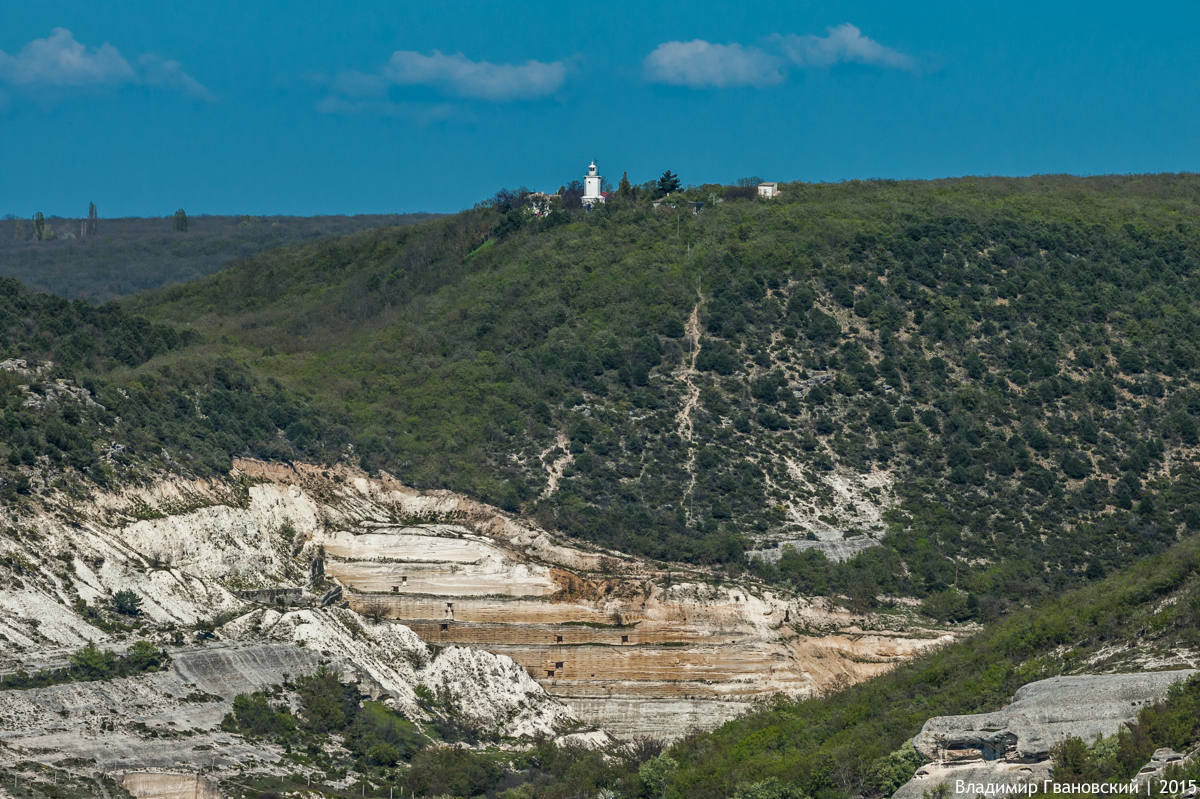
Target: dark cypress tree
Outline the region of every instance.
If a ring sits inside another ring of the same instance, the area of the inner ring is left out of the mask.
[[[630,182],[628,178],[627,172],[624,172],[618,186],[617,195],[622,199],[628,200],[632,198],[633,190]]]
[[[677,175],[669,170],[666,170],[657,182],[657,193],[660,197],[679,190],[681,186],[680,180]]]

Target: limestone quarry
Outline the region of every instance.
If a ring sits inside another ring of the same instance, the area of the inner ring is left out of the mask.
[[[561,738],[591,744],[642,735],[670,739],[693,727],[712,727],[775,694],[807,696],[873,676],[953,636],[943,631],[852,615],[822,600],[783,598],[752,582],[721,582],[705,570],[644,561],[571,543],[518,519],[449,492],[420,492],[348,469],[242,461],[226,481],[165,479],[146,486],[86,497],[40,496],[36,511],[10,511],[0,543],[0,672],[54,668],[89,640],[118,651],[137,638],[152,639],[171,654],[168,670],[137,676],[0,692],[0,763],[10,765],[40,757],[77,758],[106,773],[183,768],[269,767],[279,756],[268,743],[251,744],[218,728],[234,696],[276,684],[324,665],[415,720],[428,716],[417,689],[442,697],[465,722],[502,739]],[[115,625],[96,611],[120,591],[133,591],[142,603],[137,620]]]

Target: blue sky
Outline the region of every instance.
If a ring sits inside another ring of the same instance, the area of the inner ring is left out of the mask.
[[[0,213],[82,215],[93,199],[103,216],[220,213],[306,214],[458,210],[506,186],[552,190],[582,173],[591,157],[614,182],[624,170],[637,183],[672,168],[686,183],[731,182],[743,176],[806,181],[1060,172],[1082,174],[1200,170],[1200,11],[1194,2],[799,2],[736,4],[725,2],[329,2],[90,2],[0,3]]]

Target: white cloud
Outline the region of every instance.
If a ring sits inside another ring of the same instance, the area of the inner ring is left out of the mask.
[[[211,100],[211,92],[184,71],[178,62],[161,59],[152,55],[143,55],[135,68],[113,45],[107,43],[91,48],[77,41],[67,28],[53,28],[48,37],[31,41],[13,56],[0,50],[0,82],[14,88],[29,90],[49,89],[76,89],[128,85],[150,85],[178,90]]]
[[[866,37],[855,25],[844,23],[828,29],[826,36],[802,35],[773,35],[759,46],[737,44],[715,44],[704,40],[670,41],[659,44],[643,61],[644,75],[652,82],[701,88],[774,85],[783,81],[788,68],[819,68],[845,62],[853,62],[895,69],[914,70],[917,62],[910,56]]]
[[[828,29],[825,37],[810,35],[790,35],[777,37],[785,55],[796,64],[803,67],[827,67],[840,62],[854,62],[898,69],[910,70],[915,68],[915,62],[911,56],[883,45],[863,35],[859,28],[848,22]]]
[[[28,86],[76,87],[131,82],[136,76],[131,66],[112,45],[106,43],[98,48],[89,49],[75,40],[70,31],[64,28],[55,28],[47,38],[33,40],[24,46],[14,57],[0,51],[0,78],[15,86]]]
[[[355,71],[344,71],[331,80],[320,78],[319,82],[326,83],[338,94],[348,98],[377,98],[386,96],[389,83],[382,75],[366,73]]]
[[[530,60],[520,64],[499,64],[486,61],[472,61],[461,54],[447,55],[435,50],[429,56],[413,51],[396,51],[382,71],[381,76],[392,84],[404,86],[430,86],[461,97],[498,101],[536,98],[553,93],[563,85],[567,70],[563,61],[545,62]]]
[[[695,88],[772,85],[782,81],[781,60],[755,47],[745,47],[739,44],[715,44],[699,39],[686,42],[672,41],[661,43],[644,59],[643,66],[647,78],[654,82],[687,86]]]
[[[474,115],[459,101],[408,100],[398,101],[388,95],[393,87],[428,87],[447,97],[501,102],[539,98],[552,94],[564,85],[568,69],[565,61],[545,62],[531,60],[515,65],[472,60],[460,53],[449,55],[435,50],[427,55],[414,51],[395,51],[384,66],[376,72],[344,71],[333,77],[311,76],[314,82],[324,87],[329,93],[316,104],[317,112],[337,114],[366,114],[410,119],[424,123],[454,119],[471,119]]]

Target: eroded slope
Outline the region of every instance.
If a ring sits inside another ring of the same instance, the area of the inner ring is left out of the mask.
[[[806,696],[876,675],[949,636],[879,618],[856,617],[818,600],[787,599],[754,583],[721,583],[715,575],[694,567],[655,565],[617,553],[571,545],[538,528],[450,492],[420,492],[348,469],[241,461],[231,479],[222,481],[163,480],[147,488],[94,496],[84,502],[48,501],[42,513],[19,517],[2,544],[10,581],[0,593],[0,633],[10,646],[4,656],[9,668],[50,664],[86,641],[116,641],[135,633],[177,641],[198,625],[242,644],[290,643],[352,668],[407,713],[421,714],[413,689],[418,684],[459,697],[462,712],[501,719],[496,732],[515,737],[564,732],[582,722],[623,735],[675,736],[692,726],[712,726],[777,693]],[[113,594],[130,590],[141,599],[142,616],[133,625],[108,610]]]

